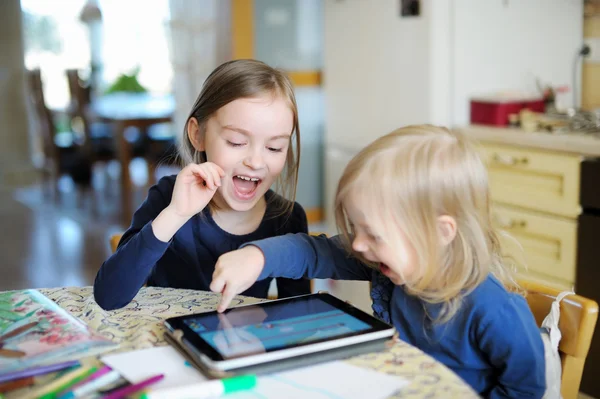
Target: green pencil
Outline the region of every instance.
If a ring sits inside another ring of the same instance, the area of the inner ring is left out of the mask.
[[[52,399],[56,398],[57,394],[63,391],[82,380],[86,378],[97,370],[97,367],[83,367],[68,373],[54,381],[47,386],[42,389],[43,394],[39,396],[37,395],[39,399]]]

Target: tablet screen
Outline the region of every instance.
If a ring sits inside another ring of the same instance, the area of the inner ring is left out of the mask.
[[[280,349],[359,334],[375,328],[364,319],[356,309],[332,297],[323,295],[310,295],[293,299],[231,309],[222,315],[215,312],[183,317],[183,324],[195,335],[220,354],[221,358],[228,359]],[[330,298],[341,303],[332,302]]]

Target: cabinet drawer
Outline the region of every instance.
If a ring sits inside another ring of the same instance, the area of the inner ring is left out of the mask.
[[[580,173],[581,157],[577,155],[565,154],[529,149],[521,149],[511,146],[499,145],[486,143],[482,146],[484,160],[488,168],[492,200],[503,203],[568,217],[577,217],[581,211],[579,200],[580,192]]]
[[[566,220],[550,216],[540,215],[495,204],[492,211],[493,221],[498,228],[508,233],[510,237],[501,236],[500,239],[503,246],[503,251],[515,261],[524,275],[529,275],[535,279],[543,279],[565,287],[571,286],[575,283],[576,263],[577,224],[575,220]]]

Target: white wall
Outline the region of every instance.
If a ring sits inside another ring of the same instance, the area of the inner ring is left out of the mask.
[[[399,18],[399,2],[395,0],[379,0],[375,2],[356,0],[335,1],[327,0],[325,4],[324,45],[324,64],[323,79],[326,96],[326,143],[342,143],[354,147],[363,147],[376,136],[384,134],[401,125],[426,122],[430,118],[429,97],[430,29],[427,15],[420,18]]]
[[[376,137],[403,125],[426,122],[448,125],[465,125],[469,119],[469,98],[480,93],[501,90],[536,91],[536,78],[554,85],[572,85],[574,55],[583,42],[583,0],[422,0],[421,16],[414,18],[400,18],[399,2],[394,0],[379,0],[375,2],[355,0],[329,1],[325,3],[324,50],[324,87],[326,94],[326,142],[361,147]]]
[[[573,76],[573,63],[576,52],[583,43],[583,0],[453,0],[451,19],[452,23],[453,103],[451,125],[467,125],[469,118],[468,98],[474,94],[489,91],[512,89],[536,91],[535,79],[539,77],[542,81],[556,85],[565,85],[572,86]]]

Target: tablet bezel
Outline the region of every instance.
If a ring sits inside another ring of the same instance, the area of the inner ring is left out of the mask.
[[[321,347],[323,343],[339,341],[357,342],[353,340],[346,339],[361,336],[371,336],[375,339],[379,339],[383,336],[392,336],[394,327],[343,301],[327,293],[318,293],[240,306],[226,310],[225,314],[239,308],[256,307],[266,309],[287,303],[310,300],[315,297],[321,300],[369,325],[369,329],[356,332],[352,332],[339,336],[320,339],[285,347],[267,349],[258,353],[254,353],[225,357],[189,327],[184,320],[217,313],[216,311],[212,311],[175,317],[165,320],[165,325],[171,332],[178,330],[183,331],[183,339],[191,345],[196,353],[203,353],[211,362],[228,362],[277,352],[290,351],[288,349],[314,346]]]

